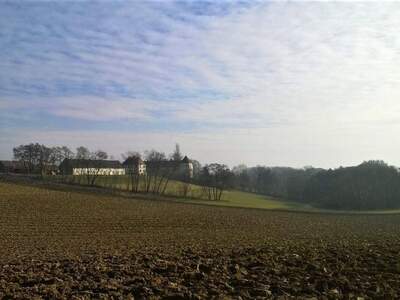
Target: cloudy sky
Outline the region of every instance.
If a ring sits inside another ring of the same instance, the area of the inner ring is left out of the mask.
[[[50,145],[87,146],[92,149],[101,148],[118,158],[121,152],[154,148],[169,153],[178,142],[183,152],[204,163],[216,161],[229,164],[305,166],[332,167],[357,164],[368,159],[382,159],[400,167],[400,3],[264,2],[212,2],[79,1],[35,2],[1,1],[0,6],[0,159],[12,159],[12,147],[21,143],[38,142]]]

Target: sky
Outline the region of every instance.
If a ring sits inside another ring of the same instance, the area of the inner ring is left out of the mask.
[[[164,1],[0,1],[0,159],[12,159],[12,147],[36,141],[47,145],[66,145],[73,149],[83,144],[93,150],[102,149],[117,158],[124,152],[152,149],[171,153],[178,142],[183,153],[203,163],[219,162],[233,166],[237,164],[298,167],[311,166],[329,168],[358,164],[365,160],[380,159],[400,167],[400,2],[348,2],[186,1]]]

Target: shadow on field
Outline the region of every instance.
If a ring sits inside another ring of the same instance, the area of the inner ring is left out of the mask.
[[[189,205],[210,206],[217,208],[255,210],[263,210],[279,212],[287,212],[303,214],[316,214],[339,215],[400,215],[400,210],[392,211],[351,211],[335,210],[319,209],[311,207],[302,209],[278,208],[266,208],[239,206],[219,205],[215,205],[215,200],[199,199],[168,195],[160,195],[148,193],[134,193],[115,188],[112,188],[100,186],[92,186],[75,183],[59,182],[49,180],[38,175],[16,174],[10,174],[0,173],[0,182],[6,182],[24,186],[28,186],[57,191],[70,192],[74,192],[82,194],[87,194],[91,195],[96,194],[100,196],[114,196],[131,199],[149,201],[156,201],[171,202]],[[230,203],[226,200],[218,200],[219,203]]]

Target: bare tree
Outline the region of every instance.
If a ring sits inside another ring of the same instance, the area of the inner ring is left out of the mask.
[[[140,152],[136,151],[129,150],[129,151],[124,152],[126,153],[121,153],[121,156],[124,161],[129,158],[131,157],[135,157],[142,158],[142,156]]]
[[[108,155],[105,151],[99,150],[96,151],[88,153],[89,159],[84,160],[87,166],[86,171],[86,175],[87,181],[89,185],[94,186],[97,179],[101,174],[102,170],[100,169],[101,164],[99,160],[102,160],[107,159]],[[86,152],[85,155],[87,154]]]
[[[21,145],[13,149],[15,159],[23,163],[24,166],[28,173],[38,173],[42,175],[42,176],[48,173],[49,168],[53,166],[57,157],[57,153],[56,148],[50,148],[45,146],[38,143],[31,143],[26,145]]]
[[[90,151],[87,147],[81,146],[76,149],[76,159],[90,159],[91,155],[91,153]]]
[[[145,152],[146,160],[146,171],[145,188],[146,192],[151,192],[155,194],[164,194],[166,190],[170,177],[170,176],[173,171],[173,164],[169,163],[172,162],[167,160],[166,159],[165,153],[154,150],[150,150]]]
[[[141,175],[140,172],[141,156],[139,152],[136,152],[130,151],[126,153],[129,156],[125,156],[126,157],[124,163],[125,166],[130,180],[129,180],[131,188],[130,190],[135,193],[139,192],[140,179]],[[128,188],[129,190],[129,185]]]
[[[63,159],[67,158],[70,159],[74,157],[74,153],[66,146],[61,146],[60,149],[61,155]]]
[[[108,154],[105,151],[101,150],[96,150],[95,152],[91,153],[91,159],[102,160],[104,160],[108,158]]]
[[[38,164],[41,176],[43,177],[45,175],[49,174],[49,170],[54,166],[55,160],[57,156],[57,153],[54,148],[50,148],[43,145],[40,145],[39,149],[38,147],[39,153],[39,164]]]
[[[214,163],[212,164],[206,165],[203,169],[201,177],[203,177],[201,181],[204,188],[207,194],[208,200],[221,200],[224,191],[232,186],[233,174],[227,166],[220,164]]]
[[[170,155],[171,159],[171,160],[176,161],[181,161],[183,158],[182,153],[181,155],[180,147],[178,143],[176,143],[175,146],[174,152]]]
[[[179,162],[171,161],[167,161],[165,167],[161,169],[161,175],[159,179],[159,183],[157,192],[163,195],[166,193],[168,185],[171,179],[175,177],[177,172],[179,168]]]
[[[51,148],[50,149],[50,159],[49,159],[53,164],[58,165],[62,162],[64,158],[63,154],[62,147],[56,146]]]
[[[28,173],[33,173],[38,171],[39,161],[40,161],[41,145],[37,143],[29,143],[31,144],[21,145],[13,148],[14,158],[15,159],[21,162]]]
[[[181,180],[179,182],[179,187],[178,185],[180,196],[181,196],[186,198],[191,190],[192,183],[191,185],[191,179],[188,173],[184,172],[186,173],[181,176]]]

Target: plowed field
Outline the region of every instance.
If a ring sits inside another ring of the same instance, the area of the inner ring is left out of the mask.
[[[0,186],[0,298],[89,299],[107,298],[124,299],[298,299],[400,299],[400,215],[350,215],[283,212],[249,209],[215,207],[158,201],[142,200],[73,191],[59,191],[2,182]]]

